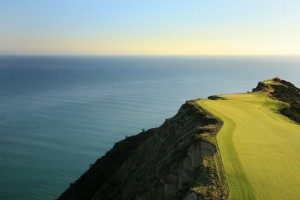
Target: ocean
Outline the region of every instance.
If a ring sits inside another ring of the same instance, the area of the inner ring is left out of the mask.
[[[180,106],[188,99],[203,98],[214,94],[237,93],[251,91],[256,85],[258,81],[276,77],[280,77],[300,87],[300,57],[262,57],[170,56],[14,56],[0,56],[0,200],[52,200],[56,198],[92,164],[96,159],[100,157],[118,141],[130,135],[134,135],[145,129],[156,127],[163,123],[165,119],[175,115]]]

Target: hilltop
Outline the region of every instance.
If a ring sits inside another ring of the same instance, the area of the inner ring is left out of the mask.
[[[165,121],[160,127],[147,130],[116,143],[113,148],[100,158],[76,181],[60,196],[59,200],[71,200],[123,199],[138,200],[163,199],[167,200],[176,199],[194,200],[207,199],[213,200],[222,199],[282,199],[282,193],[287,200],[300,196],[297,189],[300,185],[295,178],[300,176],[296,169],[300,164],[298,149],[300,126],[296,124],[300,119],[300,90],[290,83],[279,78],[275,78],[270,80],[259,82],[253,92],[245,94],[223,95],[212,96],[207,99],[199,99],[187,101],[179,110],[175,116]]]
[[[298,178],[300,175],[299,169],[300,163],[300,125],[290,119],[296,119],[299,113],[292,105],[297,104],[300,94],[299,89],[292,84],[278,78],[269,80],[261,82],[254,88],[252,93],[240,94],[220,95],[214,100],[198,100],[197,103],[221,119],[225,123],[217,135],[218,145],[222,159],[230,193],[229,199],[237,199],[250,200],[257,199],[261,200],[270,199],[274,200],[287,199],[300,199],[300,182]]]
[[[277,77],[273,79],[261,82],[258,83],[257,87],[253,89],[253,92],[258,91],[267,93],[270,97],[272,97],[277,100],[285,102],[289,104],[290,105],[281,109],[280,108],[280,113],[286,116],[299,123],[300,123],[300,89],[295,86],[291,83],[281,79]]]

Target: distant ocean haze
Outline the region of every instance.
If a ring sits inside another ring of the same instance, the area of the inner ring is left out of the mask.
[[[238,93],[250,91],[259,81],[279,76],[300,87],[300,57],[198,57],[192,56],[170,57],[150,57],[136,56],[122,57],[110,56],[106,57],[84,56],[0,56],[0,63],[0,199],[6,199],[15,200],[19,199],[42,200],[55,199],[95,161],[114,145],[118,141],[129,135],[136,134],[146,129],[158,126],[167,118],[172,117],[187,99],[204,98],[210,95],[224,93]]]

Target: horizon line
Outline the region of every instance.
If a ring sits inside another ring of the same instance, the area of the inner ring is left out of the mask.
[[[86,56],[95,57],[99,56],[100,57],[104,56],[109,57],[178,57],[228,57],[273,57],[277,56],[282,57],[299,57],[300,55],[300,54],[50,54],[52,53],[46,54],[24,54],[4,53],[0,53],[0,56]]]

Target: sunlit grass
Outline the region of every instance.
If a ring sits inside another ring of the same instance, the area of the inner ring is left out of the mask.
[[[283,84],[277,81],[271,80],[265,80],[267,81],[263,81],[263,83],[271,85],[283,85]]]
[[[281,106],[288,106],[281,102],[273,100],[267,96],[259,93],[251,93],[247,94],[221,95],[227,100],[199,100],[198,103],[205,108],[224,121],[224,125],[218,134],[217,139],[227,178],[230,190],[230,199],[238,200],[253,199],[259,199],[263,200],[270,199],[300,199],[300,127],[285,117],[276,112]]]

